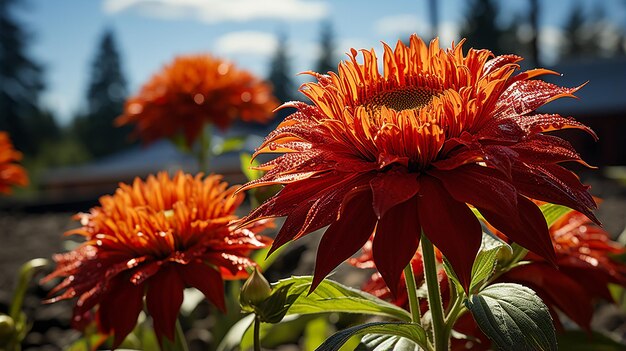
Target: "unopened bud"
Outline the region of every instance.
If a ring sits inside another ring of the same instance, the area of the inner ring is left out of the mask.
[[[12,318],[5,314],[0,314],[0,346],[6,342],[11,339],[15,331],[15,324]]]
[[[271,287],[269,283],[263,275],[255,268],[242,287],[240,295],[240,304],[244,307],[251,307],[255,306],[263,301],[269,297],[271,293]]]

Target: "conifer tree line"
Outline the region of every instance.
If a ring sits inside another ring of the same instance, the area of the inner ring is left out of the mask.
[[[83,162],[93,158],[106,156],[132,146],[128,129],[113,126],[113,121],[120,113],[129,91],[125,76],[122,52],[113,29],[108,28],[96,39],[82,106],[69,125],[62,128],[58,125],[52,112],[43,108],[40,100],[45,88],[45,60],[31,57],[29,50],[36,36],[19,17],[25,6],[33,6],[25,0],[0,0],[0,130],[8,131],[16,147],[32,160],[43,159],[44,166],[57,166]],[[527,0],[526,10],[516,14],[510,23],[503,25],[497,21],[503,8],[507,5],[505,0],[473,0],[462,3],[461,9],[467,14],[459,37],[467,37],[467,46],[490,48],[497,54],[514,52],[533,59],[537,65],[541,65],[537,33],[541,30],[538,19],[543,15],[540,0]],[[566,20],[562,25],[563,35],[558,57],[562,60],[568,60],[625,55],[626,37],[625,31],[626,23],[610,23],[596,1],[591,5],[581,0],[576,0]],[[277,98],[283,102],[303,98],[296,94],[296,72],[292,70],[289,46],[290,38],[284,33],[279,33],[278,47],[269,62],[267,79],[272,83]],[[322,73],[336,70],[337,63],[342,57],[337,55],[333,23],[327,20],[320,23],[318,40],[319,50],[317,60],[310,69]],[[430,33],[417,33],[427,37],[436,33],[437,16],[442,12],[434,6],[440,6],[437,1],[423,0],[423,5],[430,8],[430,19],[435,25]],[[520,34],[524,27],[533,34],[524,38]],[[291,111],[283,111],[277,116],[279,120]],[[410,33],[396,33],[403,37]]]

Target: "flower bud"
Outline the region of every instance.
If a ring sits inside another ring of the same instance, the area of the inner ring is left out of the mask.
[[[15,324],[12,318],[5,314],[0,314],[0,345],[4,344],[11,339],[15,331]]]
[[[269,283],[263,275],[255,268],[252,273],[248,278],[242,287],[240,295],[240,304],[244,307],[253,307],[255,306],[269,297],[271,293],[271,287]]]

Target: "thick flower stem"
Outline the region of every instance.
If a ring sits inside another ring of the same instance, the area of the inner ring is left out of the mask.
[[[405,277],[407,290],[410,309],[411,314],[412,318],[412,322],[417,323],[421,323],[420,308],[419,301],[417,295],[417,289],[411,262],[404,269],[404,273]]]
[[[421,240],[423,263],[428,295],[429,308],[431,315],[435,351],[449,351],[449,335],[446,329],[444,318],[443,308],[438,280],[436,259],[433,245],[426,236],[422,233]]]
[[[255,317],[254,322],[253,339],[253,343],[254,351],[261,351],[260,338],[260,327],[261,323],[260,319],[256,314]]]

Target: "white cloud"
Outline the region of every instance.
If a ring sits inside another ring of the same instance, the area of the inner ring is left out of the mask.
[[[212,24],[229,21],[236,21],[240,22],[258,19],[275,19],[299,21],[304,20],[318,20],[325,17],[329,11],[328,4],[323,1],[281,0],[264,1],[258,0],[103,0],[103,10],[107,13],[113,14],[125,11],[135,11],[144,16],[168,19],[184,19],[191,18]]]
[[[230,32],[218,38],[213,46],[218,53],[225,55],[235,55],[239,54],[268,56],[273,54],[277,50],[278,40],[275,35],[264,32],[256,31],[239,31],[237,32]]]
[[[389,35],[401,35],[413,33],[423,33],[429,29],[427,25],[415,15],[407,14],[402,14],[398,15],[393,15],[380,18],[374,25],[377,33],[382,36]]]

